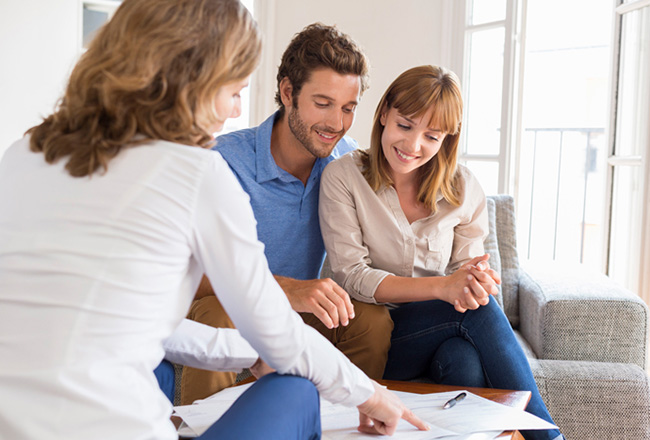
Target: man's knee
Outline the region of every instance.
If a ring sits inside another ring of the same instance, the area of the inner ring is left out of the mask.
[[[194,301],[191,306],[187,317],[188,319],[217,328],[235,328],[234,325],[216,296],[212,295]]]
[[[392,331],[394,325],[388,309],[382,305],[364,303],[353,300],[355,314],[355,318],[349,322],[350,332],[356,334],[368,336],[375,341],[385,341],[389,344]]]
[[[393,322],[388,311],[385,306],[355,302],[355,318],[351,320],[347,327],[339,327],[335,344],[348,358],[371,378],[378,379],[382,378],[390,347]]]

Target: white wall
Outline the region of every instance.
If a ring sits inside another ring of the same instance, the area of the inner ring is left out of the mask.
[[[309,24],[316,21],[336,25],[343,31],[351,35],[364,49],[370,60],[371,68],[370,88],[364,96],[358,110],[356,121],[349,133],[364,147],[368,144],[370,126],[375,107],[388,84],[400,73],[410,67],[423,64],[443,64],[441,45],[443,31],[442,14],[444,0],[257,0],[256,7],[261,28],[265,34],[264,59],[254,79],[251,92],[255,99],[251,124],[257,125],[276,109],[273,99],[276,86],[275,77],[281,56],[293,35]],[[8,146],[43,117],[51,113],[57,100],[62,94],[69,74],[80,53],[81,0],[0,0],[0,100],[0,157]]]
[[[259,23],[265,35],[264,58],[252,90],[256,105],[251,124],[257,125],[276,108],[273,99],[276,86],[275,77],[282,54],[293,36],[307,25],[317,21],[336,26],[353,37],[364,50],[371,62],[370,88],[364,95],[357,112],[356,120],[349,134],[358,140],[363,148],[368,146],[371,123],[375,108],[384,91],[396,76],[408,68],[424,64],[446,64],[441,58],[444,27],[442,21],[445,0],[258,0],[256,7]]]
[[[0,0],[0,157],[13,141],[21,137],[26,130],[51,113],[57,100],[63,92],[70,71],[79,54],[80,14],[80,0]]]

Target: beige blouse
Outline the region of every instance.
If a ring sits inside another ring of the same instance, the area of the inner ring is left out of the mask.
[[[383,279],[390,274],[406,277],[442,276],[452,273],[472,258],[484,253],[483,242],[488,233],[488,221],[485,195],[478,181],[466,167],[458,165],[462,186],[459,190],[461,205],[455,208],[439,195],[437,202],[438,212],[410,224],[401,208],[397,194],[392,186],[373,191],[361,173],[360,156],[359,151],[354,151],[328,164],[321,176],[319,214],[321,229],[334,280],[354,298],[367,303],[377,303],[373,295]]]

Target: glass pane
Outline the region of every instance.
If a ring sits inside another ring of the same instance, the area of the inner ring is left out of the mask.
[[[610,0],[528,0],[522,115],[522,127],[518,182],[518,240],[523,256],[535,260],[554,260],[585,263],[598,270],[603,269],[606,227],[603,221],[606,201],[607,147],[605,132],[608,121],[611,23],[613,7]],[[584,20],[584,10],[590,10],[590,20]],[[549,23],[554,23],[550,33]]]
[[[642,162],[636,166],[619,165],[614,168],[614,183],[612,207],[610,250],[609,259],[609,275],[633,291],[639,293],[640,268],[639,263],[641,256],[642,225],[648,213],[643,204],[644,197],[644,188],[643,161],[647,161],[650,148],[650,130],[648,123],[650,116],[650,7],[625,14],[622,19],[622,25],[615,152],[617,156],[641,156]]]
[[[603,261],[602,240],[604,236],[603,214],[606,179],[605,166],[606,154],[606,138],[602,129],[539,129],[528,130],[522,140],[522,160],[520,164],[518,224],[528,226],[518,231],[519,246],[526,258],[537,260],[554,260],[570,262],[581,262],[599,268]]]
[[[82,48],[87,49],[90,43],[99,29],[110,19],[115,11],[119,6],[121,1],[113,0],[115,1],[87,1],[83,2],[82,13]]]
[[[615,154],[619,156],[638,155],[642,154],[647,143],[646,139],[650,117],[650,90],[650,42],[650,7],[623,15],[622,26],[618,96],[618,107],[617,134],[615,148]]]
[[[499,165],[497,162],[475,161],[463,161],[464,163],[477,178],[483,189],[486,195],[494,195],[498,194],[498,181]]]
[[[642,166],[617,166],[614,171],[614,187],[612,211],[609,265],[609,275],[634,292],[638,293],[639,269],[639,258],[641,246],[641,223],[644,213],[640,202],[642,194],[643,182]]]
[[[504,27],[472,33],[470,43],[470,55],[467,90],[465,104],[465,152],[472,154],[498,154],[500,147],[500,136],[502,97],[502,84],[504,44]]]
[[[469,21],[470,25],[475,25],[493,22],[496,21],[505,20],[506,16],[506,0],[472,0],[470,3],[471,5],[469,9],[470,13]]]

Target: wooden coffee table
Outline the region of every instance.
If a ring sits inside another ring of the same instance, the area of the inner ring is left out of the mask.
[[[531,391],[516,391],[482,388],[449,386],[426,383],[381,380],[377,381],[391,390],[421,394],[425,394],[461,390],[466,390],[481,397],[503,404],[520,409],[525,409],[531,397]],[[506,431],[497,437],[498,440],[524,440],[519,431]]]

